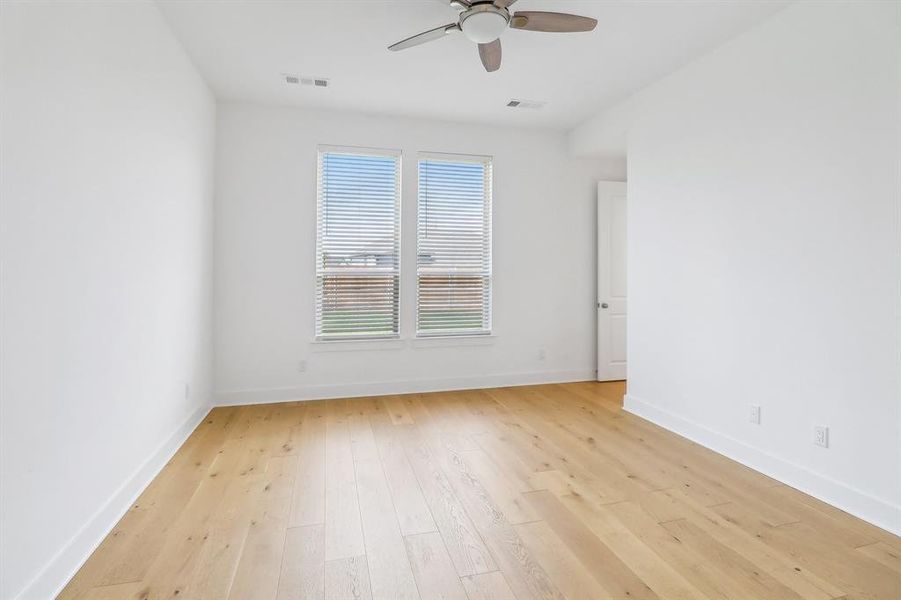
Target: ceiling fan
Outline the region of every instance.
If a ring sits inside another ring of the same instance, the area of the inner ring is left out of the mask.
[[[552,32],[559,33],[592,31],[597,26],[597,19],[564,13],[533,11],[521,11],[510,14],[509,7],[517,0],[438,0],[460,11],[458,21],[420,33],[389,46],[389,50],[396,51],[402,50],[441,38],[452,33],[461,32],[472,41],[478,44],[481,61],[488,72],[498,71],[501,63],[501,45],[499,37],[508,27],[529,31]]]

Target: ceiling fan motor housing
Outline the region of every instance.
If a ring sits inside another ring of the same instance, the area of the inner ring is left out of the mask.
[[[464,34],[472,41],[479,44],[487,44],[499,38],[510,22],[510,13],[505,9],[496,7],[491,1],[474,5],[460,15],[460,27]]]

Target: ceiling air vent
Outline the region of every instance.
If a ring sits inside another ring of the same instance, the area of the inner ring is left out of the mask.
[[[511,99],[506,105],[507,107],[523,109],[531,109],[535,110],[543,108],[547,102],[521,99]]]
[[[330,81],[328,78],[284,73],[282,75],[286,84],[319,87],[324,88],[330,86]]]

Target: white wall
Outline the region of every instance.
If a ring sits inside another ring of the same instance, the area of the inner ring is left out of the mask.
[[[217,399],[221,404],[426,390],[593,377],[595,365],[595,181],[625,176],[622,162],[603,167],[600,162],[567,158],[564,137],[560,134],[340,113],[226,104],[220,106],[217,157],[215,349]],[[318,143],[403,149],[403,157],[401,326],[403,341],[313,343],[316,162]],[[494,159],[494,338],[449,346],[441,341],[414,342],[415,262],[416,158],[418,150],[492,155]],[[308,362],[306,372],[297,371],[301,360]],[[539,348],[545,349],[546,359],[539,360]]]
[[[628,101],[641,109],[628,136],[629,200],[629,408],[634,411],[876,523],[901,534],[901,338],[901,152],[901,4],[894,2],[799,3]],[[830,426],[830,449],[812,445],[814,424]],[[750,404],[762,405],[762,425],[748,422]],[[583,131],[573,134],[573,143],[586,147]]]
[[[140,2],[19,3],[3,1],[2,10],[2,106],[2,179],[0,217],[2,368],[2,549],[0,598],[49,598],[70,576],[208,408],[210,389],[211,226],[214,101],[152,4]]]

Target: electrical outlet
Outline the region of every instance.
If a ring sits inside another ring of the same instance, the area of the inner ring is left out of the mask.
[[[538,350],[538,359],[542,361],[544,361],[546,357],[546,352],[544,348],[542,348]]]
[[[761,407],[758,405],[751,405],[749,413],[749,422],[760,425],[761,421]]]
[[[306,372],[307,368],[307,362],[306,360],[302,360],[298,362],[297,367],[298,372]]]
[[[186,383],[185,382],[184,391],[184,395],[185,399],[190,399],[191,395],[191,391],[190,384]]]
[[[828,427],[818,425],[814,427],[814,444],[825,448],[829,448],[829,432]]]

